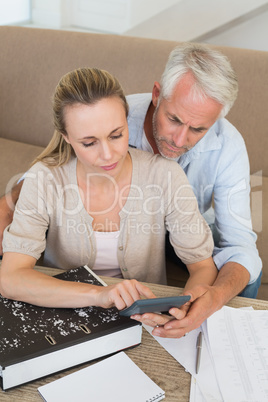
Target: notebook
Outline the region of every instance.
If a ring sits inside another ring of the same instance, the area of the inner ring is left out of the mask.
[[[39,387],[38,391],[46,402],[78,402],[82,401],[97,402],[101,402],[115,400],[118,402],[156,402],[165,398],[165,392],[142,371],[124,352],[120,352],[112,356],[90,366],[48,384]]]

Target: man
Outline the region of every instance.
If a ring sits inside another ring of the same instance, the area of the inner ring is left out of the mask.
[[[160,82],[155,82],[152,94],[140,94],[128,96],[128,101],[130,106],[129,123],[131,145],[155,153],[159,153],[164,157],[177,160],[185,172],[198,200],[199,209],[210,225],[213,232],[215,244],[213,259],[220,272],[212,288],[203,290],[199,286],[192,296],[193,303],[187,316],[180,321],[176,320],[154,330],[154,335],[169,336],[178,335],[183,328],[189,330],[197,327],[206,318],[221,307],[236,295],[255,298],[260,284],[262,264],[256,248],[256,237],[252,230],[250,211],[249,163],[245,144],[240,134],[224,117],[232,106],[237,96],[238,88],[235,74],[228,60],[221,54],[199,44],[184,44],[174,49],[170,56]],[[152,316],[148,315],[148,324]],[[162,325],[161,320],[155,324]],[[214,210],[211,208],[214,201]]]
[[[212,287],[199,286],[192,290],[190,308],[186,316],[184,310],[178,311],[177,320],[167,322],[166,317],[147,314],[142,318],[143,322],[159,326],[153,331],[156,336],[179,337],[197,327],[209,316],[238,294],[248,297],[256,297],[261,277],[261,262],[256,247],[256,237],[251,228],[249,197],[249,166],[247,153],[243,139],[239,133],[224,117],[232,106],[237,96],[238,87],[235,74],[228,60],[221,54],[202,45],[194,44],[184,44],[174,49],[169,58],[160,83],[155,82],[152,94],[138,94],[127,97],[130,108],[129,119],[130,145],[176,160],[184,170],[193,188],[201,211],[213,230],[215,245],[213,259],[220,273]],[[0,211],[7,221],[7,214],[1,204],[6,204],[6,200],[0,199]],[[214,200],[214,211],[211,207]]]

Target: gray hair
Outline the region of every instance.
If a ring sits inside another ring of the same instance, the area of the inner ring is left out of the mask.
[[[195,84],[192,89],[192,97],[202,100],[206,98],[211,98],[224,106],[219,117],[225,117],[233,105],[236,99],[238,91],[238,86],[236,74],[226,56],[221,53],[202,44],[192,43],[183,43],[175,48],[170,54],[167,64],[161,78],[161,88],[160,99],[163,98],[167,99],[171,96],[176,85],[182,79],[184,75],[190,72],[195,80]]]

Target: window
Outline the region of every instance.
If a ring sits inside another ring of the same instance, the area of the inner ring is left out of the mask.
[[[29,21],[30,20],[31,12],[31,1],[29,0],[0,0],[0,25],[7,25],[12,24]]]

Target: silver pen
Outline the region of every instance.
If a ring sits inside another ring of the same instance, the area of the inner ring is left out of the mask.
[[[202,336],[202,332],[200,331],[199,335],[198,335],[196,347],[197,351],[196,360],[196,373],[197,375],[199,370],[201,358],[202,342],[203,341]]]

